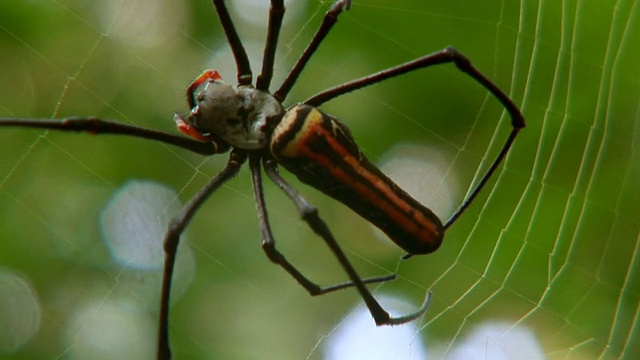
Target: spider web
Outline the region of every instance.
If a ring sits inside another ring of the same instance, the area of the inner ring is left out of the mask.
[[[416,309],[428,288],[434,293],[429,310],[421,320],[405,326],[372,330],[372,320],[357,321],[361,302],[353,290],[313,298],[263,255],[247,170],[214,195],[197,215],[184,238],[185,276],[175,280],[184,287],[171,310],[171,341],[177,359],[301,359],[376,358],[356,352],[357,347],[375,348],[377,358],[389,358],[381,344],[392,345],[393,358],[457,358],[632,358],[640,352],[638,344],[640,200],[639,122],[640,118],[640,4],[633,0],[603,2],[557,1],[378,1],[354,0],[352,10],[346,13],[310,63],[289,98],[289,105],[328,87],[454,45],[519,104],[528,122],[505,163],[466,213],[448,231],[443,246],[433,254],[401,261],[402,252],[378,238],[370,226],[344,207],[288,177],[323,216],[363,277],[398,272],[399,280],[371,288],[392,313],[400,315]],[[151,219],[164,218],[205,184],[225,163],[226,155],[207,159],[155,143],[107,136],[93,136],[4,128],[0,133],[0,276],[2,284],[0,328],[5,329],[0,344],[4,358],[149,358],[155,343],[157,277],[142,276],[144,269],[131,269],[132,258],[114,262],[113,250],[105,241],[106,226],[120,226],[125,220],[142,218],[134,207],[114,211],[128,214],[118,221],[105,220],[105,208],[133,182],[169,188],[146,198],[158,212]],[[185,112],[184,89],[205,68],[217,68],[230,83],[235,78],[234,65],[210,1],[178,2],[141,0],[134,2],[93,1],[5,2],[0,3],[0,117],[55,117],[93,115],[173,132],[172,112]],[[501,108],[482,88],[450,65],[417,72],[340,98],[322,108],[344,120],[369,157],[379,163],[418,158],[398,181],[405,187],[422,186],[423,201],[445,219],[494,158],[511,128]],[[311,278],[323,284],[342,282],[345,276],[324,245],[303,225],[289,201],[272,185],[264,183],[272,224],[280,249]],[[311,37],[330,1],[289,2],[276,64],[276,86]],[[267,13],[235,0],[232,14],[258,73]],[[30,311],[3,305],[34,304]]]

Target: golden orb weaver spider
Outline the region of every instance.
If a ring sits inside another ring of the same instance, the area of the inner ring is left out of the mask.
[[[171,359],[168,328],[171,282],[179,238],[199,208],[212,193],[237,174],[241,166],[248,160],[262,235],[262,247],[270,260],[279,265],[312,295],[319,295],[347,287],[356,287],[378,326],[399,324],[416,319],[427,310],[431,292],[417,311],[401,317],[391,317],[380,305],[365,285],[394,279],[395,275],[364,279],[358,275],[315,208],[307,203],[303,197],[278,174],[278,164],[283,166],[301,180],[346,205],[387,234],[394,242],[408,253],[405,257],[433,252],[440,246],[446,229],[462,214],[487,182],[506,155],[525,121],[517,106],[494,84],[471,65],[467,58],[451,47],[321,92],[285,110],[282,104],[309,60],[333,27],[341,14],[351,6],[351,1],[339,0],[333,3],[311,41],[279,88],[273,93],[269,92],[277,44],[284,13],[284,0],[271,0],[267,36],[261,71],[254,86],[248,58],[223,0],[212,0],[222,27],[230,44],[237,67],[237,88],[225,83],[216,71],[207,70],[187,88],[187,100],[191,110],[189,116],[174,115],[177,126],[187,137],[95,118],[77,117],[60,120],[13,118],[0,119],[0,126],[12,126],[88,132],[94,134],[119,134],[159,141],[205,155],[231,152],[226,166],[188,202],[170,225],[165,237],[165,258],[160,306],[158,341],[158,359]],[[347,126],[336,118],[317,109],[324,103],[352,91],[423,68],[443,63],[453,63],[493,94],[509,113],[513,129],[495,160],[455,213],[444,223],[430,210],[403,191],[371,163],[358,148]],[[308,279],[276,249],[268,218],[262,186],[262,170],[271,180],[290,197],[311,229],[325,241],[349,277],[348,282],[323,288]]]

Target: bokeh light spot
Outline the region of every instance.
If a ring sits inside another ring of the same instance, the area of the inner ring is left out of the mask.
[[[6,354],[15,352],[32,338],[38,331],[40,327],[41,313],[41,307],[37,295],[27,280],[16,274],[6,269],[0,269],[0,353]]]

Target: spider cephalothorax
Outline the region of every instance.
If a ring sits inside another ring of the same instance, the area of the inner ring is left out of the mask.
[[[230,145],[245,150],[254,150],[263,149],[268,145],[270,134],[275,124],[279,122],[285,112],[283,106],[268,92],[257,89],[250,85],[234,87],[225,82],[215,71],[208,71],[197,79],[203,80],[201,84],[193,83],[198,86],[189,87],[194,90],[202,88],[195,97],[195,103],[189,115],[184,121],[195,128],[199,133],[205,137],[209,134],[215,135]]]

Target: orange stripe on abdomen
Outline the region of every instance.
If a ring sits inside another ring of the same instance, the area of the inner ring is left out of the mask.
[[[282,165],[297,176],[300,180],[318,189],[346,205],[382,230],[397,244],[411,254],[421,254],[431,252],[437,249],[442,241],[443,229],[441,222],[433,213],[401,189],[386,176],[360,152],[345,126],[336,119],[304,104],[289,111],[295,111],[295,119],[290,119],[286,129],[281,129],[279,134],[288,139],[287,143],[271,147],[288,150],[273,154]],[[286,131],[294,127],[293,121],[305,121],[304,124],[295,123],[295,134],[285,135]]]

